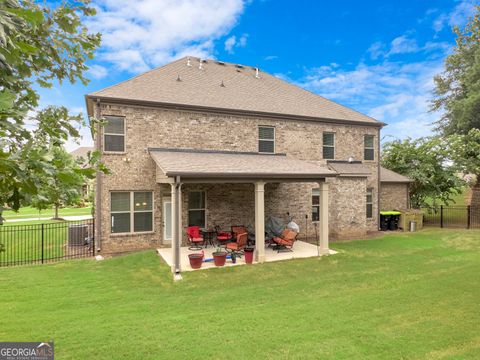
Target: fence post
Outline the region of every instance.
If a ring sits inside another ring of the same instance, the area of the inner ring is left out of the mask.
[[[467,229],[470,229],[471,225],[471,207],[469,204],[467,207]]]
[[[92,229],[93,227],[92,232],[92,255],[95,256],[95,230],[96,232],[95,225],[95,218],[93,218],[92,221]]]
[[[443,228],[443,220],[444,222],[443,215],[443,205],[441,205],[440,208],[440,227]]]
[[[41,227],[41,262],[43,265],[44,261],[44,225],[42,222]]]

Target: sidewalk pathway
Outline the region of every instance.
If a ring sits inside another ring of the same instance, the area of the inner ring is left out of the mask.
[[[33,218],[17,219],[7,219],[6,218],[5,223],[21,222],[32,221],[51,220],[52,219],[51,215],[50,217],[37,217]],[[62,218],[65,220],[69,221],[82,220],[90,219],[93,217],[90,215],[79,215],[77,216],[63,216]]]

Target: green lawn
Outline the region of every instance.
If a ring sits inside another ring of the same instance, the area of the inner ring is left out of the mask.
[[[0,340],[5,341],[43,341],[54,339],[57,359],[288,359],[480,359],[480,231],[436,229],[412,234],[395,234],[372,240],[331,244],[341,253],[333,256],[184,273],[184,281],[173,283],[169,268],[151,251],[114,258],[99,262],[92,260],[79,260],[50,265],[0,269]]]
[[[23,207],[17,212],[11,210],[7,210],[3,212],[2,216],[7,220],[19,219],[38,218],[44,218],[53,217],[54,213],[53,209],[44,210],[40,212],[36,209],[31,207]],[[59,210],[59,217],[66,216],[91,215],[91,207],[85,207],[81,208],[63,208]]]

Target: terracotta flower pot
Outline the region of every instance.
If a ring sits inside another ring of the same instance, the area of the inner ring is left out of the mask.
[[[225,265],[227,253],[225,252],[215,252],[211,255],[213,255],[215,265],[218,266],[223,266]]]
[[[245,260],[246,264],[252,264],[253,262],[253,260],[254,248],[245,248],[244,250]]]
[[[203,255],[201,254],[188,254],[190,265],[193,269],[197,269],[201,268],[203,260]]]

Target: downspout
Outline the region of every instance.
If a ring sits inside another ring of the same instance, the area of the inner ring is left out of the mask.
[[[103,174],[101,171],[97,171],[96,176],[96,183],[95,206],[95,220],[96,228],[95,230],[96,234],[95,239],[96,251],[99,252],[101,251],[102,239],[102,184]],[[101,127],[98,122],[95,124],[96,128],[96,149],[100,154],[100,161],[102,161],[102,142]],[[95,107],[94,115],[97,120],[101,117],[100,104],[100,99],[97,99]]]
[[[377,230],[381,229],[380,228],[380,194],[381,190],[380,167],[381,159],[380,138],[380,132],[381,128],[378,129],[377,142],[378,155],[377,170]]]
[[[174,276],[177,280],[181,278],[180,255],[180,250],[182,238],[182,230],[181,221],[182,217],[181,198],[182,184],[180,181],[180,176],[175,176],[175,184],[176,192],[175,194],[176,198],[174,199],[175,203],[175,208],[177,212],[175,219],[175,224],[177,231],[177,241],[175,241],[175,246],[174,251],[175,253]]]

